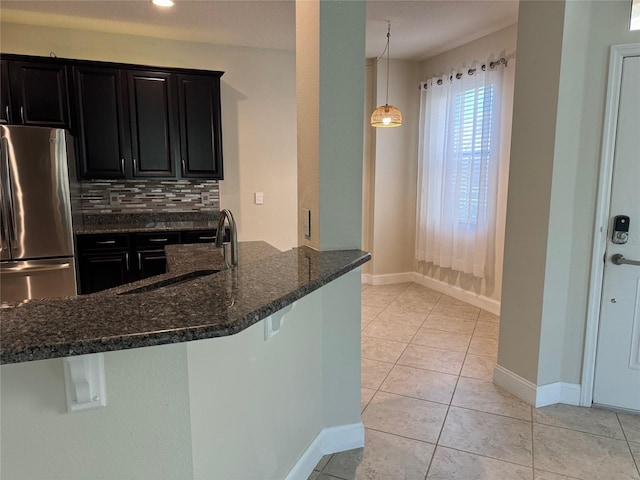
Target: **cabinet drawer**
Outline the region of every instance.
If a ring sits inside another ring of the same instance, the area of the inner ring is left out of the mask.
[[[118,249],[129,249],[129,234],[93,234],[91,235],[79,235],[77,238],[77,242],[79,251],[93,250]]]
[[[182,232],[182,243],[186,244],[199,243],[206,243],[215,241],[216,231],[215,229],[211,230],[193,231],[188,231]]]
[[[135,244],[137,249],[145,248],[162,249],[163,246],[171,244],[176,244],[180,243],[180,232],[159,232],[157,233],[139,233],[135,234]]]

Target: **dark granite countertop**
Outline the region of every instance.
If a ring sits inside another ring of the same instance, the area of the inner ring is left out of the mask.
[[[177,212],[173,213],[167,212],[156,213],[120,214],[94,214],[84,215],[82,224],[74,224],[74,234],[101,234],[143,232],[158,232],[192,230],[208,230],[217,229],[217,220],[220,212]]]
[[[215,268],[221,265],[221,255],[210,245],[178,245],[167,248],[169,273],[95,294],[56,300],[33,300],[3,310],[0,322],[0,364],[7,364],[93,353],[159,345],[232,335],[245,329],[369,260],[371,254],[358,250],[346,250],[319,252],[306,247],[280,252],[263,242],[240,242],[239,267],[155,290],[125,295],[119,294],[196,270]]]
[[[171,221],[169,222],[149,222],[145,224],[139,223],[106,224],[78,226],[74,228],[74,234],[108,234],[119,233],[142,232],[161,232],[194,230],[213,230],[217,229],[217,222],[209,221]]]

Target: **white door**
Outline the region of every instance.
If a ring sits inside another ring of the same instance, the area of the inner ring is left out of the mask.
[[[626,57],[623,62],[611,195],[609,228],[607,240],[597,349],[593,403],[640,411],[640,57]],[[618,244],[613,241],[615,216],[628,215],[629,222],[619,217],[618,222],[621,226],[628,225],[629,229],[626,243]]]

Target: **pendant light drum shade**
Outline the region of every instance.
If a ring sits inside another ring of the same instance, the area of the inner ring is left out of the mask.
[[[398,108],[392,105],[385,105],[377,108],[371,116],[371,126],[384,128],[387,127],[396,127],[402,125],[402,113]]]

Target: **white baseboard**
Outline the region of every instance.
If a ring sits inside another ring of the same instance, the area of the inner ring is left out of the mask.
[[[574,384],[563,382],[557,382],[537,387],[536,408],[559,403],[578,406],[580,405],[581,386],[578,384]]]
[[[335,453],[362,447],[364,446],[364,426],[361,422],[357,423],[326,428],[322,430],[303,454],[286,476],[284,480],[306,480],[312,472],[315,467],[324,455]]]
[[[412,272],[412,281],[470,304],[480,308],[496,315],[500,315],[500,302],[496,300],[461,288],[432,278],[416,272]]]
[[[494,368],[493,377],[493,382],[500,387],[531,405],[536,405],[536,385],[499,365]]]
[[[362,283],[373,285],[385,285],[409,282],[414,282],[450,296],[485,310],[496,315],[500,315],[500,302],[496,300],[463,289],[421,274],[417,272],[405,272],[401,273],[376,275],[370,274],[362,274]]]
[[[411,282],[413,281],[413,272],[405,272],[403,273],[385,274],[375,275],[371,275],[370,283],[373,285],[386,285],[402,283]]]
[[[494,370],[493,377],[494,383],[517,397],[538,408],[559,403],[573,405],[580,405],[580,385],[563,382],[557,382],[550,384],[538,386],[501,366],[497,365]]]

